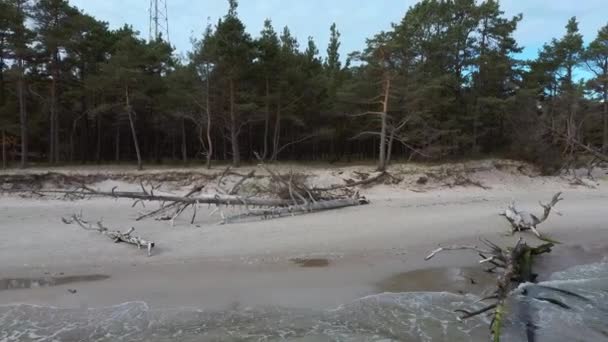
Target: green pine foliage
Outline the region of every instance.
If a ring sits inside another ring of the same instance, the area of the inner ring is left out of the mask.
[[[252,35],[239,17],[237,0],[229,0],[226,14],[195,40],[188,57],[178,57],[172,47],[162,40],[147,42],[129,26],[116,29],[71,5],[68,0],[4,0],[0,2],[0,131],[19,140],[18,145],[9,147],[8,162],[26,167],[28,163],[124,162],[155,163],[171,160],[194,161],[231,161],[236,167],[243,161],[255,161],[258,155],[265,160],[323,160],[327,161],[378,160],[380,170],[395,160],[435,160],[495,155],[522,158],[545,165],[550,172],[574,155],[559,137],[569,136],[592,148],[608,150],[608,24],[585,46],[576,17],[567,21],[563,35],[545,44],[535,60],[520,60],[517,55],[523,50],[513,36],[524,16],[506,17],[497,0],[419,0],[390,29],[372,36],[358,53],[342,50],[342,33],[335,23],[328,28],[329,45],[320,49],[311,36],[300,44],[288,27],[276,31],[270,19],[265,19],[262,31]]]

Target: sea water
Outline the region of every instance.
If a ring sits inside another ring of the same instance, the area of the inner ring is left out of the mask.
[[[67,309],[26,305],[0,306],[0,342],[104,341],[173,341],[416,341],[488,341],[490,317],[480,316],[463,322],[459,321],[453,310],[484,307],[477,296],[437,292],[415,292],[411,293],[385,293],[362,298],[330,310],[320,311],[265,307],[243,308],[218,312],[188,309],[152,310],[144,302],[132,302],[100,309]],[[578,266],[554,274],[538,285],[523,285],[507,303],[510,314],[505,322],[502,341],[525,341],[530,338],[536,341],[608,341],[608,263],[598,263]],[[584,298],[549,289],[541,286],[551,287],[574,292]],[[559,301],[560,305],[549,303],[547,299]]]

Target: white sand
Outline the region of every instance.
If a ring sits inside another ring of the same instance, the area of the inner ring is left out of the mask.
[[[456,164],[432,167],[414,166],[397,166],[392,173],[405,178],[400,185],[381,185],[360,191],[372,200],[372,205],[294,217],[220,226],[218,216],[209,217],[207,209],[200,211],[196,225],[190,225],[188,212],[172,228],[168,223],[151,220],[137,222],[133,220],[142,208],[132,208],[129,201],[106,199],[69,202],[45,199],[25,199],[14,196],[0,196],[0,278],[57,274],[109,274],[111,279],[92,283],[81,283],[40,289],[0,291],[0,304],[17,303],[47,304],[61,306],[102,306],[143,299],[154,306],[173,307],[221,307],[233,305],[256,305],[331,306],[377,291],[375,285],[383,279],[400,272],[426,267],[474,265],[475,255],[461,255],[439,258],[427,263],[421,260],[427,252],[440,244],[474,242],[481,236],[503,243],[512,243],[517,237],[506,237],[510,225],[497,213],[511,201],[516,199],[520,206],[539,211],[538,200],[547,201],[557,191],[564,191],[565,200],[556,208],[563,216],[553,215],[539,230],[569,245],[600,246],[608,242],[608,193],[605,179],[599,178],[597,189],[570,185],[562,178],[531,178],[514,171],[516,164],[496,170],[493,166],[497,161],[484,161],[472,165]],[[153,257],[128,245],[113,244],[97,233],[84,231],[79,226],[62,224],[60,217],[82,212],[85,217],[94,220],[102,219],[107,226],[119,228],[135,227],[138,234],[158,243]],[[446,189],[441,182],[431,182],[423,187],[415,182],[424,173],[436,173],[465,168],[470,178],[492,188],[488,191],[475,187]],[[310,182],[320,185],[338,184],[358,170],[371,171],[371,167],[350,167],[343,168],[297,168],[298,172],[315,173]],[[299,257],[321,257],[331,260],[328,268],[302,269],[288,260]],[[118,185],[121,189],[138,188],[113,179],[95,185],[106,190]],[[67,292],[67,288],[78,288],[76,296]],[[101,171],[97,170],[71,170],[78,173]]]

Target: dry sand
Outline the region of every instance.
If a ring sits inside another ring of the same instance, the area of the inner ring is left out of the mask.
[[[0,196],[0,280],[57,277],[76,275],[107,275],[108,279],[35,288],[3,290],[0,282],[0,304],[21,303],[67,307],[100,307],[131,301],[144,301],[153,307],[191,307],[208,309],[260,305],[324,308],[336,306],[362,296],[385,291],[441,290],[444,282],[446,290],[475,291],[467,285],[471,273],[451,268],[475,265],[477,256],[459,253],[423,262],[426,253],[440,244],[475,243],[480,236],[505,244],[513,243],[519,236],[506,236],[510,225],[497,213],[514,199],[520,206],[539,211],[538,200],[547,201],[557,191],[564,191],[565,201],[557,206],[560,215],[554,215],[539,229],[554,239],[565,242],[555,250],[565,264],[576,258],[602,259],[608,241],[608,191],[605,171],[598,172],[596,188],[570,185],[568,179],[556,177],[528,177],[534,174],[532,168],[508,161],[484,161],[475,163],[428,166],[398,165],[391,172],[404,180],[399,184],[380,185],[360,191],[373,201],[371,205],[308,215],[218,226],[219,217],[206,215],[212,210],[206,208],[199,213],[196,225],[190,225],[188,214],[173,225],[153,220],[134,222],[141,207],[131,208],[131,201],[96,199],[72,202],[45,198],[22,198],[13,194]],[[62,224],[61,217],[80,212],[92,220],[102,219],[107,226],[119,228],[135,227],[138,234],[157,243],[153,256],[148,258],[145,252],[123,244],[113,244],[97,233],[84,231],[79,226]],[[355,171],[371,172],[371,167],[355,166],[335,168],[282,165],[281,168],[314,175],[309,181],[316,185],[336,184],[354,176]],[[53,169],[52,171],[75,174],[105,174],[114,176],[94,185],[102,190],[118,186],[122,189],[139,188],[138,184],[128,184],[116,176],[134,173],[121,168],[87,169]],[[456,171],[491,189],[487,190],[474,186],[449,188]],[[166,184],[164,191],[185,191],[181,184]],[[158,169],[147,173],[186,172],[178,169]],[[419,271],[425,268],[443,268],[431,275]],[[421,175],[430,179],[426,185],[416,184]],[[296,263],[295,259],[316,259],[306,263]],[[531,241],[536,241],[531,235],[522,234]],[[190,173],[207,171],[188,169]],[[576,257],[569,253],[576,249]]]

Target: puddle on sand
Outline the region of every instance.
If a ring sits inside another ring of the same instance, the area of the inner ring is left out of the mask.
[[[298,258],[294,259],[291,259],[291,262],[301,267],[308,268],[319,268],[328,267],[330,263],[331,262],[327,259],[323,258],[313,258],[309,259],[303,258]]]
[[[111,277],[107,275],[95,274],[93,275],[65,276],[57,277],[27,278],[0,278],[0,290],[24,289],[44,287],[58,286],[72,283],[83,282],[88,282],[104,280]]]
[[[486,272],[482,269],[470,268],[444,268],[422,269],[403,273],[392,276],[384,280],[377,284],[380,291],[385,292],[399,293],[406,292],[448,292],[464,294],[467,293],[480,294],[489,289],[495,284],[495,275]]]
[[[421,269],[394,275],[377,283],[377,288],[383,292],[399,293],[406,292],[448,292],[462,294],[470,294],[481,295],[493,290],[496,284],[496,275],[484,271],[488,266],[480,266]],[[539,274],[539,281],[547,280],[551,274],[578,265],[590,264],[600,262],[607,262],[608,246],[602,245],[593,246],[565,245],[556,245],[553,249],[553,253],[541,256],[535,259],[534,271]]]

